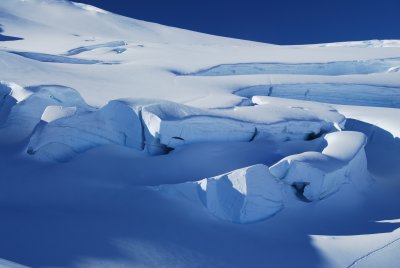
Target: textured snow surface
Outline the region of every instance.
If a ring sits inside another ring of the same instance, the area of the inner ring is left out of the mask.
[[[397,267],[400,247],[398,240],[400,191],[400,59],[400,40],[373,40],[309,45],[281,46],[213,36],[128,18],[89,5],[60,0],[0,0],[0,266],[67,267]]]

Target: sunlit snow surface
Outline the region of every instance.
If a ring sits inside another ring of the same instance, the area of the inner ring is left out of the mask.
[[[0,267],[344,267],[398,267],[400,252],[399,242],[400,154],[400,40],[377,40],[296,46],[278,46],[206,35],[123,17],[89,5],[55,0],[1,0],[0,6]]]

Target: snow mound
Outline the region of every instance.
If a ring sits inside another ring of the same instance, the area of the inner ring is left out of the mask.
[[[91,109],[83,100],[78,92],[71,88],[55,85],[31,87],[23,88],[14,84],[2,84],[0,94],[5,95],[2,99],[0,122],[0,133],[1,141],[5,143],[12,143],[21,141],[29,136],[36,126],[41,120],[46,107],[51,105],[71,107],[75,107],[80,110],[86,110]]]
[[[160,186],[161,191],[168,193],[179,193],[192,200],[200,203],[211,213],[218,218],[228,221],[238,223],[249,223],[268,218],[279,212],[283,207],[283,184],[271,175],[267,166],[260,164],[236,170],[226,174],[201,180],[196,182],[190,182],[181,184]]]
[[[46,160],[66,161],[77,154],[101,145],[112,144],[119,145],[140,150],[142,150],[144,145],[142,125],[138,112],[135,108],[127,105],[122,101],[112,101],[97,111],[78,113],[72,115],[70,107],[55,111],[56,115],[53,114],[55,108],[50,109],[49,116],[42,116],[47,118],[56,117],[60,111],[61,115],[58,120],[46,120],[50,122],[37,129],[30,139],[28,146],[28,153],[35,156],[39,159]]]
[[[324,137],[328,144],[326,148],[321,153],[315,152],[307,152],[286,157],[270,168],[271,174],[296,188],[301,196],[304,196],[307,200],[312,201],[323,199],[338,191],[342,185],[351,181],[360,184],[364,179],[368,177],[367,162],[364,147],[366,143],[366,136],[360,132],[346,131],[329,133]]]

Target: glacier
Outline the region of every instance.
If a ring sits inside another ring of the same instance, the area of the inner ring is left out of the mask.
[[[304,45],[285,46],[214,36],[124,17],[89,5],[62,0],[1,0],[0,5],[0,237],[0,266],[12,267],[372,267],[378,263],[388,267],[398,265],[400,160],[400,40],[373,40]]]

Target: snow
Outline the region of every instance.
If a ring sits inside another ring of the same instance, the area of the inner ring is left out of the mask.
[[[116,144],[141,150],[145,148],[150,155],[165,154],[171,149],[194,143],[207,142],[252,141],[262,139],[278,140],[282,141],[287,140],[306,139],[311,135],[334,130],[338,126],[343,123],[344,118],[329,106],[319,105],[314,105],[314,111],[293,109],[287,106],[294,101],[277,102],[272,105],[260,105],[252,107],[245,107],[230,111],[217,110],[209,111],[176,103],[157,100],[133,100],[126,99],[113,101],[99,110],[76,113],[76,107],[47,106],[40,119],[49,123],[35,130],[28,145],[30,154],[36,155],[37,151],[52,150],[51,155],[60,160],[67,160],[72,154],[67,152],[68,157],[63,156],[65,150],[59,150],[59,146],[66,146],[71,148],[74,152],[79,153],[103,144]],[[262,121],[259,114],[268,114]],[[77,105],[84,106],[79,98]],[[49,104],[54,103],[51,99]],[[54,146],[55,142],[58,146]]]
[[[327,142],[327,146],[321,153],[315,152],[305,152],[300,154],[288,156],[277,163],[270,168],[271,174],[288,184],[296,187],[305,198],[310,201],[316,201],[328,197],[339,190],[343,184],[352,182],[361,185],[363,184],[362,180],[368,179],[367,162],[365,154],[364,147],[366,143],[366,138],[364,134],[357,132],[343,131],[327,134],[324,138]]]
[[[0,268],[25,268],[28,266],[20,265],[18,264],[13,262],[2,259],[0,259]]]
[[[376,48],[383,47],[399,47],[400,45],[400,41],[398,40],[367,40],[365,41],[357,41],[345,42],[329,43],[316,45],[316,46],[320,46],[331,47],[338,46],[357,47],[378,47]]]
[[[25,52],[10,51],[9,53],[11,53],[24,57],[41,62],[59,63],[74,64],[117,64],[113,62],[104,62],[96,60],[81,59],[71,58],[63,56],[47,54],[43,53]]]
[[[32,94],[32,93],[26,90],[20,86],[14,83],[10,82],[1,81],[0,84],[1,96],[3,100],[9,95],[11,97],[17,102],[20,102],[24,100]]]
[[[34,155],[39,158],[51,160],[66,161],[76,153],[84,152],[89,149],[100,145],[113,144],[117,144],[138,149],[142,149],[144,143],[141,123],[137,113],[128,106],[118,101],[113,101],[97,111],[87,111],[66,117],[61,118],[50,122],[41,128],[36,129],[28,144],[28,153]]]
[[[347,84],[333,84],[327,83],[321,84],[306,83],[304,84],[275,84],[261,85],[248,87],[235,91],[234,94],[244,97],[249,98],[253,96],[269,96],[294,99],[314,101],[325,102],[337,104],[371,106],[395,108],[400,108],[400,88],[396,87],[373,85]]]
[[[57,105],[62,104],[66,106],[76,106],[83,109],[87,109],[87,105],[76,91],[70,88],[59,86],[45,86],[22,88],[14,84],[11,91],[4,99],[4,111],[1,116],[0,135],[2,139],[2,143],[10,143],[19,142],[28,137],[40,121],[44,112],[49,105]]]
[[[2,218],[0,225],[0,265],[26,265],[34,267],[97,267],[101,266],[154,267],[352,267],[396,266],[398,262],[398,222],[390,219],[398,219],[400,159],[399,124],[400,40],[373,40],[309,45],[281,46],[213,36],[123,17],[88,5],[55,0],[1,0],[0,5],[0,211]]]
[[[116,47],[125,46],[128,44],[124,41],[115,41],[111,42],[108,42],[108,43],[92,45],[79,47],[68,51],[63,55],[68,56],[72,56],[77,55],[81,53],[89,51],[100,48],[111,48]]]
[[[85,4],[80,3],[72,2],[72,4],[83,9],[87,11],[92,12],[107,14],[108,12],[104,10],[91,5]]]
[[[294,109],[289,106],[287,102],[275,103],[272,105],[261,105],[250,107],[237,107],[233,110],[218,110],[208,111],[181,105],[174,104],[169,102],[157,105],[145,106],[142,112],[143,121],[146,129],[146,139],[152,146],[157,145],[157,147],[164,145],[171,148],[176,148],[183,145],[198,142],[211,141],[215,142],[228,141],[251,141],[257,139],[266,138],[278,140],[300,139],[304,139],[311,133],[315,134],[332,130],[336,125],[340,125],[344,120],[342,116],[327,106],[319,106],[316,112],[300,109]]]
[[[47,106],[42,115],[41,120],[48,123],[56,120],[61,118],[73,116],[76,112],[77,108],[73,106],[73,107],[53,106]]]
[[[350,236],[312,236],[312,239],[315,246],[320,249],[327,259],[331,260],[333,265],[339,267],[373,267],[382,265],[386,267],[396,267],[400,259],[398,255],[398,251],[400,246],[400,229],[397,229],[392,232],[381,234],[358,235]],[[352,250],[348,250],[349,246],[353,247],[355,244],[357,247],[357,251]],[[370,247],[372,243],[375,247]]]
[[[283,184],[270,174],[268,167],[264,165],[256,165],[234,171],[220,176],[204,179],[200,181],[169,186],[161,186],[159,189],[170,194],[179,193],[190,199],[199,201],[212,214],[221,219],[237,223],[248,223],[268,218],[279,212],[283,207]]]
[[[336,105],[335,107],[343,114],[348,118],[354,118],[374,125],[386,130],[387,131],[396,138],[400,138],[400,123],[398,119],[400,116],[400,110],[398,109],[387,108],[369,107],[352,106]]]
[[[325,136],[325,140],[326,140],[328,144],[326,148],[321,153],[330,157],[346,162],[348,162],[352,160],[366,144],[366,139],[365,135],[359,132],[347,131],[344,131],[336,133],[332,133]]]
[[[400,58],[389,58],[387,59],[377,59],[361,61],[314,63],[282,63],[278,62],[270,63],[249,63],[225,64],[216,66],[193,73],[185,74],[179,74],[182,75],[209,76],[241,75],[258,74],[289,74],[312,75],[328,75],[332,76],[356,74],[369,74],[383,72],[390,72],[400,64]]]

